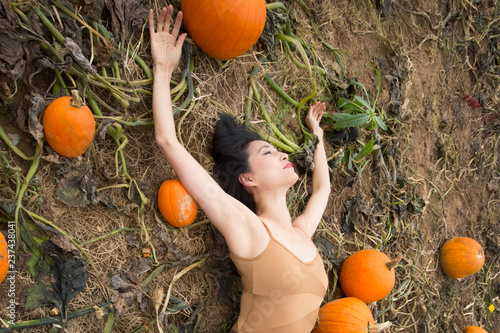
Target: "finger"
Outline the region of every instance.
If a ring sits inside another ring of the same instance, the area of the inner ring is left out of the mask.
[[[182,46],[186,37],[187,37],[187,33],[182,33],[184,34],[181,34],[177,40],[176,44],[176,48],[182,48]]]
[[[157,23],[157,27],[156,32],[161,32],[163,29],[163,24],[166,13],[166,9],[167,8],[163,7],[160,12]]]
[[[149,27],[150,35],[151,35],[155,32],[154,27],[154,14],[152,9],[150,9],[149,12],[148,20],[149,22]]]
[[[177,15],[175,23],[171,34],[175,37],[173,38],[177,38],[180,28],[182,23],[183,15],[182,11],[179,11]]]
[[[163,27],[163,31],[169,32],[170,23],[173,11],[173,6],[171,5],[169,5],[166,14],[164,18]]]

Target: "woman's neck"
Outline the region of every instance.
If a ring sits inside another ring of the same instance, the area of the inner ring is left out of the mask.
[[[291,217],[290,213],[286,204],[286,193],[279,195],[279,194],[254,197],[256,210],[256,214],[261,218],[275,222],[280,224],[285,227],[291,227]]]

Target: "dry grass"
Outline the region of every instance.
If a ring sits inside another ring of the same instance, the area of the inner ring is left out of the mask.
[[[492,20],[494,8],[486,3],[476,10],[468,1],[450,1],[448,10],[442,4],[414,1],[394,2],[388,17],[382,19],[371,1],[303,1],[311,11],[310,15],[296,2],[286,2],[298,36],[315,48],[321,61],[328,67],[340,71],[334,55],[320,40],[337,49],[349,77],[354,77],[374,93],[375,77],[369,68],[378,67],[380,58],[401,69],[399,113],[389,113],[387,123],[390,129],[382,135],[381,144],[393,181],[389,184],[374,161],[367,167],[360,181],[353,173],[332,168],[332,195],[327,211],[315,237],[329,274],[330,283],[325,302],[343,296],[336,278],[342,262],[351,254],[363,248],[377,248],[392,257],[401,256],[403,261],[396,267],[396,284],[389,297],[370,305],[378,322],[392,321],[390,332],[461,332],[463,327],[475,324],[494,333],[499,319],[498,309],[489,314],[489,304],[499,307],[500,263],[498,246],[500,242],[498,221],[500,217],[498,147],[498,131],[486,141],[484,135],[490,125],[482,120],[485,111],[498,115],[498,73],[476,67],[488,49],[485,36],[492,36],[493,24],[480,31],[474,23],[479,13]],[[166,268],[137,294],[114,324],[114,332],[133,332],[142,327],[156,328],[153,295],[162,285],[165,291],[172,285],[171,295],[189,306],[185,309],[169,315],[167,331],[227,332],[237,316],[240,287],[238,277],[223,240],[201,211],[192,227],[181,230],[168,227],[157,210],[156,194],[161,182],[176,176],[155,145],[152,126],[125,127],[124,132],[129,141],[123,149],[130,180],[124,176],[121,162],[115,167],[116,143],[108,137],[98,138],[83,159],[68,161],[62,168],[90,162],[100,204],[70,208],[56,199],[57,180],[62,177],[54,163],[43,160],[38,170],[42,190],[36,193],[44,201],[27,204],[26,208],[54,223],[81,244],[96,269],[89,268],[91,275],[84,290],[71,301],[69,309],[73,311],[108,301],[112,290],[110,277],[134,275],[140,285],[161,262]],[[206,170],[211,170],[210,145],[214,125],[220,112],[230,112],[243,121],[247,104],[249,72],[258,64],[258,48],[222,66],[194,47],[195,68],[193,72],[196,104],[190,112],[177,114],[178,136],[187,149]],[[272,117],[287,135],[301,141],[294,109],[282,101],[262,77],[267,73],[297,101],[309,94],[308,77],[305,70],[297,68],[282,51],[277,60],[262,67],[257,79],[259,88]],[[454,281],[443,274],[438,263],[438,249],[448,238],[469,235],[485,247],[486,264],[476,275]],[[120,109],[109,95],[103,93],[103,99],[118,110],[104,115],[150,118],[151,97],[144,94],[142,102],[126,110]],[[93,313],[70,321],[67,328],[72,332],[102,332],[107,319]],[[290,191],[290,211],[298,215],[308,199],[310,175],[302,174],[300,180]],[[459,97],[463,93],[483,96],[484,110],[469,109]],[[142,210],[138,201],[128,196],[131,179],[135,180],[148,201]],[[134,37],[134,47],[145,61],[149,62],[147,34]],[[50,316],[50,307],[20,312],[19,321]],[[142,70],[129,60],[124,67],[124,75],[130,80],[142,79]],[[35,281],[26,270],[21,270],[17,280],[20,293]],[[391,86],[384,80],[379,105],[388,107],[391,97]],[[12,164],[19,164],[26,172],[27,168],[1,142],[0,148]],[[254,102],[251,115],[255,125],[268,131]],[[173,282],[175,274],[206,256],[207,260]],[[157,260],[141,258],[143,247],[155,246]],[[462,12],[462,20],[445,27],[447,13]],[[320,86],[317,99],[326,99],[332,111],[335,107],[325,88]],[[426,202],[423,211],[410,212],[411,203]],[[184,65],[182,61],[173,78],[177,81]],[[139,263],[148,265],[149,269],[138,274]],[[381,75],[393,75],[394,68],[389,66]],[[49,326],[28,331],[48,332]],[[163,3],[152,1],[153,8],[158,9]],[[327,147],[329,156],[335,154],[335,149]],[[159,235],[167,231],[171,241]],[[146,230],[151,240],[149,245],[146,240]],[[130,229],[110,234],[120,228]],[[320,82],[320,73],[314,76]]]

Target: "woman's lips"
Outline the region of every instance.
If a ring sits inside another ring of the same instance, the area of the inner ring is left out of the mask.
[[[290,162],[289,163],[288,162],[284,168],[285,169],[289,168],[293,168],[293,164]]]

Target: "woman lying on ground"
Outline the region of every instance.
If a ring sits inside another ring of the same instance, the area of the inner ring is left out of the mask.
[[[327,162],[323,142],[323,132],[319,125],[325,107],[324,103],[316,103],[310,108],[305,121],[312,133],[318,136],[319,140],[314,156],[314,169],[312,177],[312,193],[303,213],[293,221],[287,207],[286,195],[291,186],[299,179],[286,154],[279,151],[256,133],[239,124],[230,116],[222,115],[216,126],[213,144],[213,154],[215,165],[213,174],[217,183],[177,140],[170,96],[170,80],[174,69],[180,58],[182,46],[187,34],[178,35],[182,20],[182,12],[178,13],[175,23],[170,34],[170,23],[173,7],[162,9],[155,28],[153,10],[149,14],[149,23],[154,76],[153,107],[156,142],[159,148],[183,185],[196,201],[209,219],[224,237],[231,254],[232,259],[242,278],[243,290],[239,317],[231,332],[268,332],[279,333],[310,332],[316,323],[319,309],[327,288],[327,276],[317,249],[311,239],[320,221],[330,195],[330,184]]]

